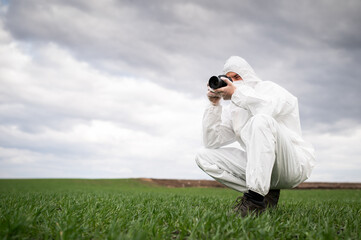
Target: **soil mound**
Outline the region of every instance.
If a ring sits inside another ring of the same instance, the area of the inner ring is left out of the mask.
[[[174,179],[164,179],[144,178],[140,178],[140,180],[146,182],[151,183],[162,186],[174,188],[195,187],[201,187],[205,188],[209,187],[218,188],[225,188],[225,186],[213,180],[196,180]],[[353,183],[331,182],[304,182],[299,185],[294,189],[361,189],[361,183]]]

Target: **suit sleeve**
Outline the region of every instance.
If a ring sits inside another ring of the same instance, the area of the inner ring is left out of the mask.
[[[235,141],[235,134],[232,129],[228,122],[222,122],[222,106],[219,105],[217,106],[210,105],[204,112],[203,121],[203,139],[205,147],[210,148],[218,148],[225,145],[229,144]]]
[[[284,89],[277,85],[269,85],[263,85],[263,87],[253,88],[249,86],[245,85],[238,86],[236,90],[231,99],[234,104],[244,109],[249,110],[252,115],[260,114],[264,114],[272,116],[273,118],[277,118],[283,115],[286,115],[292,112],[297,103],[297,98],[292,95]]]

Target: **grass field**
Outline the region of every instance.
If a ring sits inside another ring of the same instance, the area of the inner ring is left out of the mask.
[[[230,207],[235,199],[240,194],[228,189],[196,188],[171,188],[159,187],[141,182],[135,179],[107,180],[84,180],[77,179],[55,180],[0,180],[0,239],[7,239],[360,239],[361,233],[361,190],[282,190],[278,209],[269,211],[257,218],[253,217],[241,218],[230,211]]]

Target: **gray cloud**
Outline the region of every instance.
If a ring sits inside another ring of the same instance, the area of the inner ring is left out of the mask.
[[[105,69],[116,74],[129,74],[154,80],[167,87],[190,93],[195,97],[204,93],[204,84],[210,75],[220,72],[224,61],[231,55],[240,55],[246,58],[255,68],[262,78],[280,83],[299,97],[301,108],[306,112],[302,115],[306,127],[310,127],[316,122],[320,121],[332,124],[345,118],[359,122],[361,118],[360,83],[358,79],[361,73],[358,63],[361,58],[361,34],[359,28],[361,4],[357,1],[317,1],[296,2],[286,1],[235,1],[224,3],[217,3],[185,1],[181,2],[155,1],[150,3],[127,1],[109,1],[101,5],[96,1],[12,1],[6,15],[6,26],[17,39],[36,44],[54,42],[71,50],[79,59],[83,59],[100,69]],[[301,85],[310,85],[305,88]]]
[[[344,135],[359,129],[361,122],[361,85],[360,80],[361,42],[360,21],[361,3],[355,0],[345,1],[229,1],[225,2],[193,1],[105,1],[61,1],[53,0],[23,1],[13,0],[1,9],[0,19],[11,36],[9,37],[27,57],[15,55],[16,60],[0,58],[0,65],[5,69],[10,64],[23,63],[25,67],[14,68],[4,74],[0,80],[4,90],[0,90],[1,114],[0,123],[6,131],[12,126],[18,126],[20,136],[10,131],[0,139],[0,146],[12,149],[26,149],[32,157],[37,152],[82,157],[103,156],[103,148],[117,154],[112,144],[106,147],[79,140],[68,143],[69,139],[59,139],[59,132],[68,132],[76,126],[88,126],[94,132],[94,120],[104,125],[108,122],[117,123],[109,129],[128,129],[131,134],[143,133],[150,142],[155,141],[148,136],[171,138],[177,135],[166,135],[170,128],[160,117],[174,115],[170,120],[171,124],[194,115],[192,103],[200,107],[200,100],[205,94],[205,84],[210,75],[221,73],[224,61],[231,55],[239,55],[247,59],[262,79],[275,81],[295,94],[299,99],[303,129],[313,133],[328,133]],[[130,154],[122,157],[134,161],[133,165],[123,161],[125,172],[137,165],[139,158]],[[37,138],[50,129],[57,132],[51,139]],[[163,101],[162,96],[173,96],[180,93],[174,104]],[[145,175],[153,171],[148,165],[142,171]],[[133,109],[147,109],[146,113],[137,113]],[[137,91],[134,81],[139,83],[138,95],[133,96]],[[192,118],[181,126],[192,125]],[[5,42],[3,37],[0,31],[0,43]],[[20,81],[13,81],[13,72]],[[162,92],[152,93],[148,89]],[[324,142],[326,137],[316,141]],[[182,97],[188,98],[182,103]],[[110,160],[115,155],[109,154]],[[194,138],[191,143],[197,144]]]

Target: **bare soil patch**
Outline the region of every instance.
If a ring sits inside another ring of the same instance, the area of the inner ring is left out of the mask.
[[[162,186],[173,188],[196,187],[206,188],[210,187],[217,188],[224,188],[227,187],[213,180],[197,180],[175,179],[164,179],[144,178],[140,178],[140,180],[145,182],[152,183],[157,185]],[[294,189],[361,189],[361,183],[357,183],[327,182],[304,182],[299,185]]]

